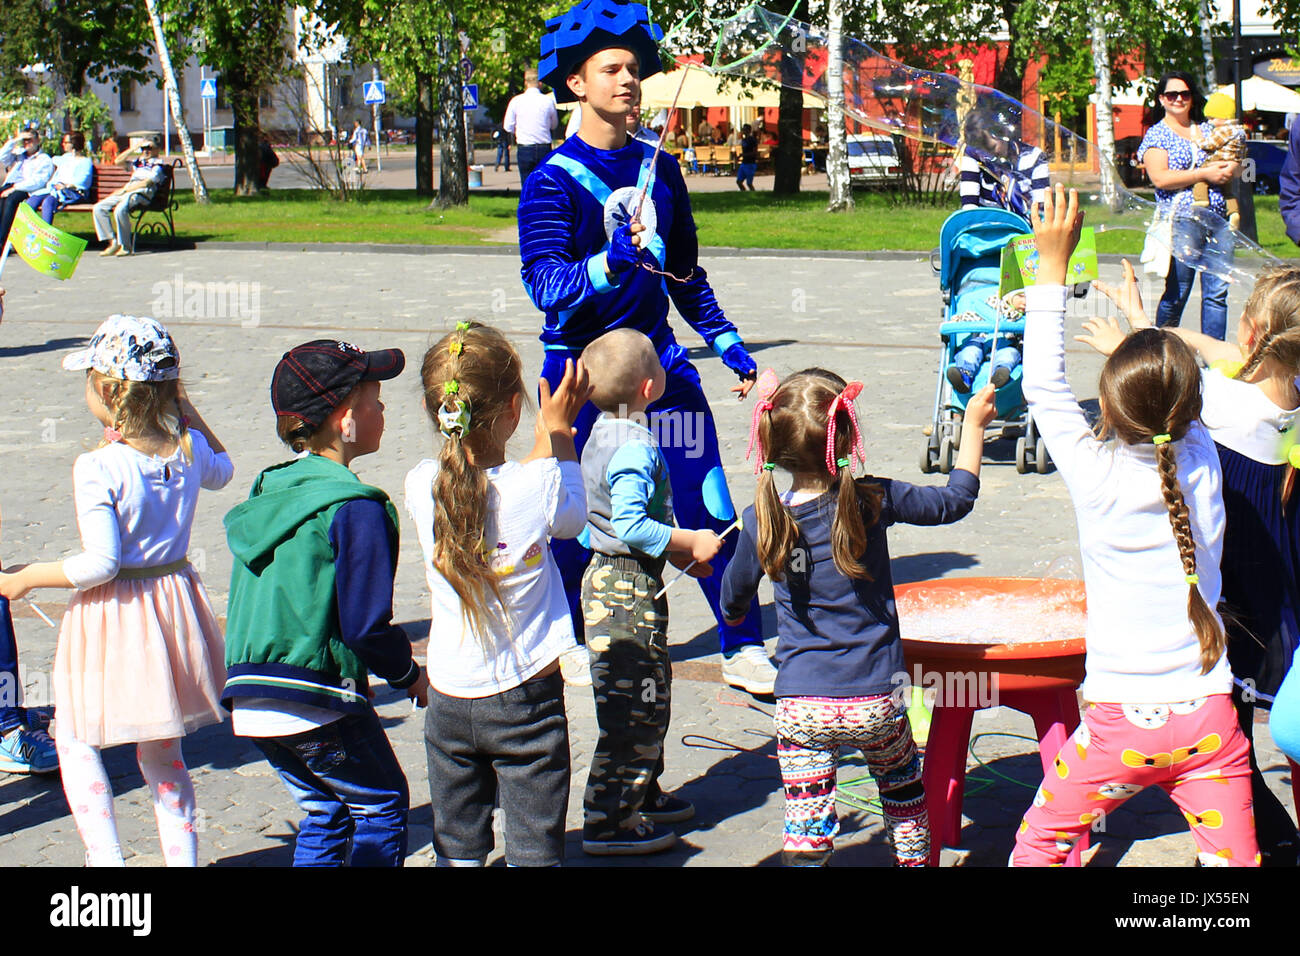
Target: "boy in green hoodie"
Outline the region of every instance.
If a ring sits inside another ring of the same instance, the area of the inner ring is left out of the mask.
[[[224,518],[234,560],[226,632],[228,678],[223,694],[236,735],[251,737],[307,814],[300,826],[294,853],[294,866],[401,866],[406,855],[409,794],[406,780],[370,701],[367,673],[373,671],[425,707],[428,677],[413,659],[409,639],[390,619],[399,538],[396,512],[384,491],[361,483],[348,466],[353,458],[379,450],[384,424],[379,382],[396,377],[405,367],[401,350],[363,351],[345,342],[321,339],[293,348],[278,362],[270,389],[280,437],[301,456],[260,473],[248,499]]]

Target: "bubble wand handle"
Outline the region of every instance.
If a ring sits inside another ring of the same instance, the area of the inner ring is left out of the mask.
[[[680,570],[676,576],[664,584],[664,586],[655,594],[653,599],[657,600],[666,593],[669,588],[688,573],[699,561],[693,560],[684,568]],[[724,539],[733,531],[741,526],[741,518],[737,517],[735,521],[720,533],[717,537]]]

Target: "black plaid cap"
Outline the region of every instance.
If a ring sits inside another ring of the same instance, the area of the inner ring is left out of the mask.
[[[277,416],[294,416],[314,427],[319,426],[360,382],[389,380],[399,375],[405,367],[404,354],[398,348],[367,352],[347,342],[338,340],[315,340],[296,347],[285,353],[275,369],[271,385],[272,404]]]

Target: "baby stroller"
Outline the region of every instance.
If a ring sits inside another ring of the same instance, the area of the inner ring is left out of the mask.
[[[970,396],[988,383],[993,370],[992,356],[1004,335],[1024,336],[1024,316],[999,313],[999,290],[1001,251],[1013,237],[1033,231],[1025,218],[1000,208],[964,208],[950,215],[942,227],[939,247],[931,253],[931,265],[939,279],[944,303],[939,331],[942,344],[932,425],[919,459],[922,473],[951,472],[960,444],[963,415]],[[995,427],[1000,427],[1003,436],[1017,435],[1016,468],[1021,475],[1032,469],[1044,475],[1050,470],[1050,459],[1026,406],[1021,385],[1022,369],[1018,362],[1006,383],[997,389]],[[969,336],[982,333],[992,338],[997,338],[972,381],[969,392],[962,393],[953,388],[946,373]]]

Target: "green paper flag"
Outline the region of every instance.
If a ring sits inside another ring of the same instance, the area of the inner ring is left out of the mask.
[[[1038,266],[1038,253],[1033,235],[1027,234],[1013,238],[1003,250],[1001,261],[1001,277],[998,295],[1002,296],[1035,284]],[[1081,231],[1079,242],[1067,265],[1066,285],[1073,285],[1093,280],[1099,276],[1095,234],[1094,227],[1084,227]]]
[[[9,236],[9,241],[14,252],[35,270],[61,280],[65,280],[71,277],[86,246],[86,241],[43,222],[25,202],[19,205]]]

